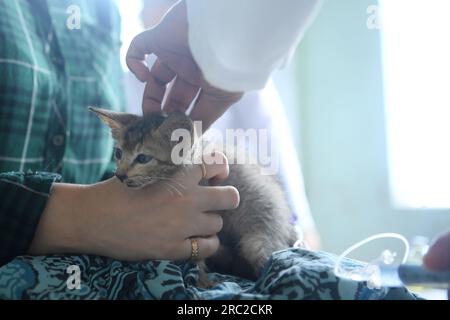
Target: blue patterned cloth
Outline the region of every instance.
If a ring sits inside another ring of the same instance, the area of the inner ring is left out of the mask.
[[[211,289],[203,289],[196,287],[198,272],[197,265],[190,263],[177,263],[165,261],[124,262],[102,257],[81,255],[75,256],[55,256],[37,257],[25,256],[19,257],[0,268],[0,299],[328,299],[362,300],[371,299],[415,299],[416,297],[404,288],[393,289],[389,288],[370,289],[365,283],[336,278],[333,272],[336,256],[322,252],[315,252],[299,249],[290,249],[274,253],[266,265],[260,278],[254,282],[227,275],[213,273],[209,275],[216,283]],[[70,265],[79,267],[81,280],[79,289],[68,289],[72,274],[67,272]],[[346,260],[347,266],[360,266],[356,261]]]

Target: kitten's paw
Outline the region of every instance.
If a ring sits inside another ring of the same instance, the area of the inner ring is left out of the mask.
[[[205,273],[205,276],[203,276],[199,275],[199,278],[197,283],[197,287],[204,289],[209,289],[213,287],[213,286],[217,283],[209,279],[207,275]]]
[[[204,261],[200,261],[199,263],[198,261],[199,273],[199,277],[197,282],[197,286],[200,288],[207,289],[211,288],[217,283],[209,279],[208,274],[208,269]]]

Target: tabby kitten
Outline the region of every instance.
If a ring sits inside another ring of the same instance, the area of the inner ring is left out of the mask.
[[[258,277],[262,267],[273,252],[290,247],[298,238],[298,234],[291,222],[291,212],[282,189],[273,176],[261,175],[259,166],[247,164],[233,164],[232,155],[228,155],[230,162],[230,176],[221,184],[235,186],[240,192],[240,205],[235,209],[223,213],[223,230],[218,234],[221,244],[220,248],[215,255],[206,260],[206,264],[211,271],[235,275],[254,280]],[[189,117],[181,113],[176,113],[166,116],[155,114],[145,117],[95,108],[89,108],[95,113],[111,128],[113,137],[116,142],[115,154],[117,166],[116,175],[121,181],[129,187],[137,188],[173,177],[182,168],[190,164],[175,165],[170,157],[172,149],[178,142],[171,141],[172,132],[176,129],[187,129],[194,138],[194,126]],[[200,269],[200,285],[205,286],[209,285],[203,263],[199,263]],[[206,180],[201,184],[207,184]]]

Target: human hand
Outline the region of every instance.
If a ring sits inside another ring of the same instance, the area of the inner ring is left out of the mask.
[[[436,271],[446,271],[450,270],[450,230],[448,232],[442,235],[436,240],[427,253],[424,257],[423,261],[426,268]],[[450,289],[448,295],[450,300]]]
[[[158,25],[136,36],[133,40],[128,50],[126,60],[128,67],[140,81],[146,82],[142,106],[144,114],[161,111],[161,107],[167,114],[176,111],[185,112],[199,93],[190,116],[194,120],[203,121],[203,128],[207,128],[225,112],[228,108],[242,97],[242,93],[224,91],[209,84],[204,78],[192,55],[189,47],[186,5],[184,1],[180,1],[167,13]],[[145,62],[145,56],[153,53],[158,58],[150,70]],[[166,86],[173,81],[170,92],[168,92],[164,106],[162,104],[166,91]]]
[[[223,222],[220,215],[209,212],[236,208],[239,203],[239,195],[237,190],[230,186],[220,187],[198,186],[203,174],[199,165],[188,168],[173,178],[185,188],[180,189],[183,195],[167,193],[163,185],[156,184],[140,189],[129,189],[115,178],[89,186],[79,186],[56,184],[40,222],[30,250],[30,254],[78,253],[102,255],[122,260],[129,260],[133,261],[150,259],[173,260],[185,260],[191,257],[191,238],[196,237],[199,245],[199,259],[205,258],[215,253],[219,246],[219,241],[216,234],[221,230]],[[223,164],[206,164],[207,179],[225,179],[230,169],[223,154]]]

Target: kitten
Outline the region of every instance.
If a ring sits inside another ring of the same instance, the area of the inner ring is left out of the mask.
[[[253,280],[257,278],[264,264],[273,252],[290,247],[298,240],[298,234],[295,228],[291,223],[291,212],[282,189],[273,176],[261,175],[259,166],[247,164],[233,164],[231,160],[229,177],[221,184],[235,186],[240,194],[240,203],[238,208],[223,213],[223,228],[219,235],[221,246],[215,255],[206,260],[206,264],[211,271],[235,275]],[[181,165],[175,165],[171,158],[171,150],[178,142],[171,141],[172,132],[176,129],[187,129],[194,138],[194,126],[189,117],[181,113],[175,113],[166,117],[161,114],[155,114],[145,117],[95,108],[89,108],[95,113],[111,128],[113,137],[116,142],[115,154],[117,166],[116,175],[127,186],[137,188],[165,179],[169,179],[187,164]],[[209,285],[204,264],[200,262],[200,277],[199,284],[204,287]]]

